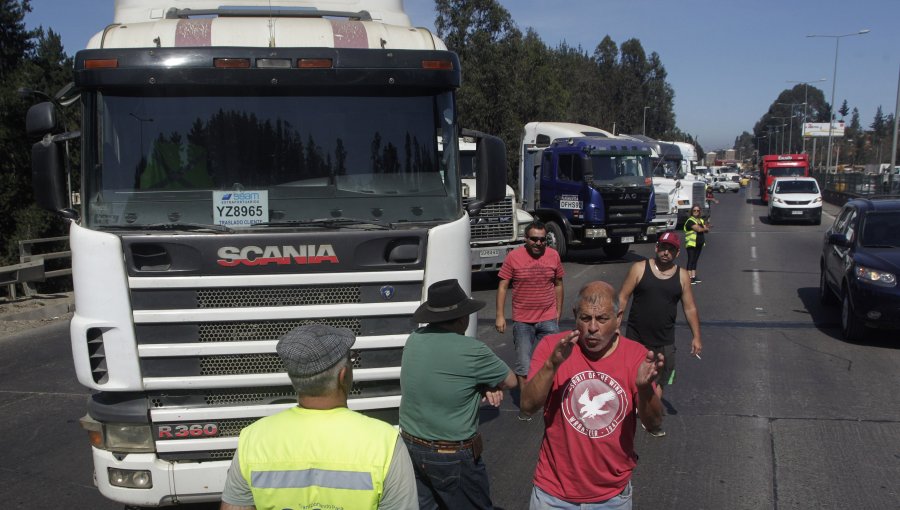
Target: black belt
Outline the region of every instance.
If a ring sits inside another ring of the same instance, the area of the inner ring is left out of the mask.
[[[480,443],[480,434],[477,433],[469,439],[458,441],[430,440],[423,439],[401,431],[400,434],[407,441],[430,448],[440,453],[455,453],[461,451],[472,449],[475,447],[476,443]]]

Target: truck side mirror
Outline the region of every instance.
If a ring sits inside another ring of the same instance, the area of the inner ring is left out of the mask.
[[[473,136],[476,140],[476,180],[477,190],[476,197],[467,204],[467,212],[471,215],[477,215],[484,206],[501,201],[506,197],[506,176],[507,168],[505,144],[500,138],[473,130],[462,130],[463,136]]]
[[[66,190],[66,180],[64,168],[64,159],[65,155],[58,144],[53,141],[51,136],[47,135],[43,139],[32,146],[32,185],[36,203],[41,207],[52,212],[59,212],[68,207],[68,203],[65,196]]]
[[[41,102],[30,107],[26,115],[26,131],[29,136],[43,136],[58,129],[59,123],[57,112],[55,106],[50,102]]]

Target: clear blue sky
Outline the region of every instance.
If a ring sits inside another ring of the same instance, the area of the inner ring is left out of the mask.
[[[816,84],[830,102],[835,58],[835,38],[806,38],[808,34],[840,35],[870,29],[870,34],[840,39],[835,98],[837,107],[846,99],[850,108],[858,107],[862,124],[868,127],[879,104],[885,114],[895,112],[900,63],[900,0],[631,0],[500,0],[520,29],[533,28],[550,47],[565,41],[571,46],[580,46],[590,53],[607,33],[618,45],[630,38],[639,38],[646,52],[659,53],[675,93],[676,125],[698,138],[705,151],[730,147],[741,132],[750,130],[782,90],[794,86],[787,81],[827,80]],[[72,55],[112,19],[113,0],[31,0],[33,11],[26,16],[27,26],[51,28],[61,35],[66,52]],[[435,14],[432,0],[403,0],[414,25],[432,28]],[[535,100],[540,100],[540,91],[535,91]]]

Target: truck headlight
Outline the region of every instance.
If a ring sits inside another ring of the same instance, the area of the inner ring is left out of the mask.
[[[528,226],[528,224],[524,223],[519,223],[517,229],[517,239],[524,239],[525,235],[525,231]]]
[[[126,469],[108,468],[108,479],[111,486],[140,489],[149,489],[153,487],[152,476],[149,470],[132,470]]]
[[[100,449],[117,452],[134,453],[146,453],[156,451],[149,424],[110,423],[100,423],[85,415],[80,421],[82,428],[88,431],[91,445]]]
[[[773,197],[773,202],[776,203],[783,204],[784,202],[783,200],[777,197]]]

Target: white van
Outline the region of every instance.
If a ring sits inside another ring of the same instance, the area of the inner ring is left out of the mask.
[[[774,180],[769,191],[770,199],[768,203],[768,218],[771,223],[784,220],[805,220],[817,225],[821,224],[822,204],[822,196],[817,180],[811,177],[779,177]]]

